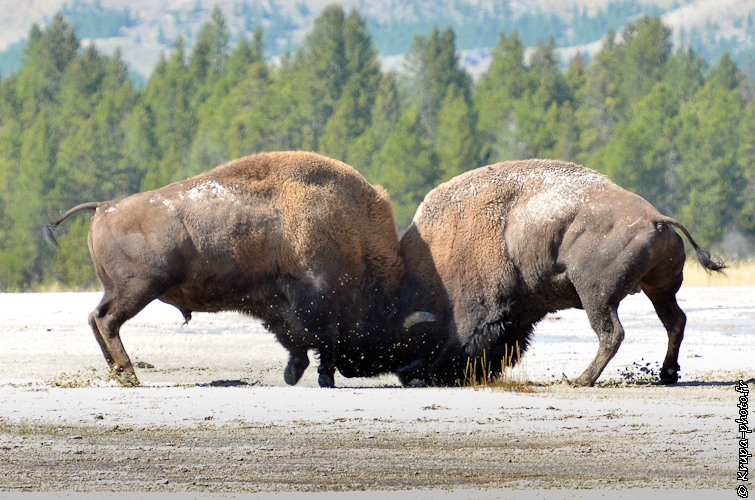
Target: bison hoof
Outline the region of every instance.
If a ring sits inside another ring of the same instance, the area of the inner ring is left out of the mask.
[[[659,375],[660,380],[661,384],[668,385],[677,383],[679,378],[678,371],[672,368],[668,368],[666,369],[662,369]]]
[[[116,381],[123,387],[138,387],[141,385],[135,373],[122,371],[115,369],[111,371],[111,372],[108,378]]]
[[[289,363],[286,367],[284,371],[284,379],[285,383],[292,386],[297,384],[303,374],[304,370],[298,369],[295,364]]]
[[[333,376],[324,373],[320,373],[318,379],[319,386],[325,388],[331,388],[335,387],[335,384]]]
[[[575,380],[570,381],[566,378],[567,383],[574,387],[590,387],[594,386],[595,381],[583,376],[581,376]]]

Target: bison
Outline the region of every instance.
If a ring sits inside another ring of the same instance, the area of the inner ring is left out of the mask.
[[[87,242],[97,275],[104,287],[104,297],[89,317],[89,324],[114,376],[124,385],[140,384],[118,334],[121,326],[156,298],[178,308],[188,323],[194,311],[236,310],[258,317],[290,354],[283,378],[290,385],[296,384],[309,364],[308,349],[314,349],[319,354],[319,386],[333,387],[336,364],[345,376],[368,376],[401,368],[411,354],[411,339],[402,338],[414,324],[435,320],[429,313],[416,312],[399,319],[395,302],[405,271],[399,255],[399,242],[388,197],[382,188],[370,186],[354,169],[344,163],[307,152],[280,152],[259,154],[232,161],[203,174],[153,191],[139,193],[118,201],[84,203],[72,208],[46,227],[45,234],[56,246],[53,230],[68,217],[83,210],[93,210]]]
[[[528,346],[535,324],[549,313],[568,308],[583,308],[600,342],[596,357],[573,383],[591,387],[620,346],[625,334],[616,310],[624,296],[642,291],[648,296],[668,334],[668,348],[659,377],[662,383],[670,384],[678,381],[678,356],[686,319],[674,296],[681,286],[685,252],[683,239],[671,228],[678,228],[694,247],[698,260],[707,270],[720,271],[724,264],[712,259],[708,251],[698,246],[681,223],[658,212],[648,201],[623,189],[600,174],[576,164],[545,160],[502,162],[464,173],[435,188],[424,199],[399,244],[408,275],[404,301],[416,308],[434,312],[438,321],[421,326],[412,334],[435,340],[425,367],[417,362],[403,380],[415,377],[432,384],[450,385],[471,377],[499,374],[506,363],[513,362]]]

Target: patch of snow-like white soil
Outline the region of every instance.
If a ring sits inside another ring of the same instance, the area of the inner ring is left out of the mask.
[[[485,388],[402,388],[392,374],[373,379],[348,379],[336,374],[337,389],[318,388],[315,358],[297,387],[285,386],[282,374],[288,354],[255,319],[233,313],[199,314],[185,327],[180,312],[157,301],[122,327],[121,336],[143,387],[125,389],[108,380],[106,363],[86,321],[101,295],[94,293],[0,294],[0,458],[8,491],[177,491],[212,492],[378,490],[444,490],[627,488],[735,490],[737,445],[735,381],[742,380],[755,389],[755,287],[683,287],[677,298],[688,319],[680,356],[681,381],[672,387],[654,384],[667,347],[666,333],[644,294],[627,297],[618,311],[626,332],[624,343],[594,388],[572,388],[565,381],[580,375],[597,351],[597,340],[582,310],[567,310],[550,315],[540,323],[521,364],[506,375],[533,392],[514,392]]]

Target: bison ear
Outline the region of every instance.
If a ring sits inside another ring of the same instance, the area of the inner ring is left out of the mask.
[[[422,311],[415,311],[404,319],[403,325],[405,329],[409,329],[417,324],[425,322],[436,322],[437,320],[436,316],[430,312]]]

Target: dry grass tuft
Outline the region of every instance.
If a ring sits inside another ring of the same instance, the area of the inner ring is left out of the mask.
[[[488,370],[484,370],[481,379],[476,376],[477,371],[476,360],[474,361],[468,358],[465,370],[465,377],[462,385],[476,388],[488,388],[502,390],[512,392],[529,393],[536,392],[529,380],[526,373],[526,368],[521,362],[521,354],[518,342],[515,347],[509,353],[508,348],[504,353],[504,357],[502,360],[503,371],[499,374],[493,374]],[[486,351],[483,351],[481,361],[483,366],[489,366],[486,357]]]
[[[102,286],[98,283],[88,284],[90,285],[74,286],[61,284],[60,282],[55,281],[53,282],[47,282],[43,284],[37,284],[29,288],[26,292],[43,293],[77,292],[93,292],[102,290]]]
[[[693,258],[689,258],[685,264],[684,271],[684,279],[683,286],[755,286],[755,260],[739,261],[727,263],[728,267],[721,272],[708,272]]]

